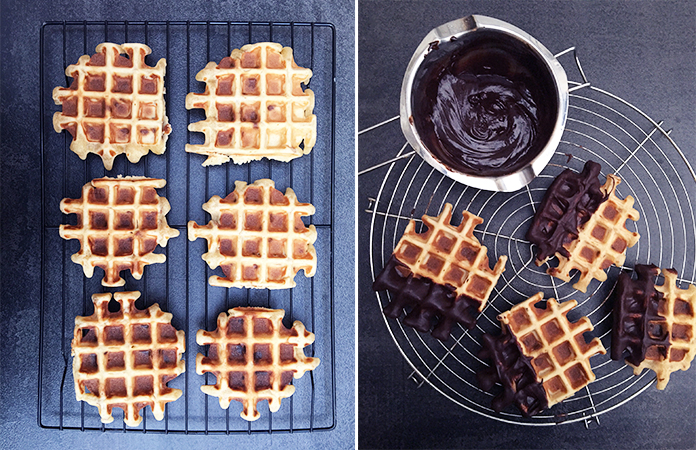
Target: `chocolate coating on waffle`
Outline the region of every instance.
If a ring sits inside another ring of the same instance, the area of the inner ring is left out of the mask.
[[[659,268],[654,265],[643,265],[637,264],[634,269],[638,279],[632,279],[629,272],[620,273],[614,299],[611,356],[613,360],[621,360],[624,350],[628,351],[629,355],[625,360],[636,367],[645,359],[647,349],[651,347],[663,352],[662,357],[666,357],[670,343],[669,334],[661,332],[660,323],[664,323],[664,318],[659,314],[658,309],[664,295],[655,288],[655,277],[660,273]]]
[[[515,405],[525,417],[530,417],[547,408],[548,404],[547,396],[542,384],[537,379],[536,374],[531,364],[531,359],[523,354],[516,338],[511,332],[507,325],[503,325],[501,336],[494,336],[490,334],[484,334],[482,338],[482,348],[478,355],[481,358],[492,362],[490,366],[477,372],[477,379],[480,387],[484,390],[490,392],[496,382],[503,386],[503,391],[494,398],[492,404],[493,409],[498,413],[511,405]]]
[[[688,370],[696,353],[696,286],[690,283],[685,290],[678,287],[678,273],[673,269],[662,269],[661,273],[665,281],[660,285],[655,284],[655,276],[660,273],[655,266],[636,265],[637,280],[633,280],[628,274],[621,274],[614,304],[614,321],[612,341],[612,357],[619,360],[624,350],[628,350],[629,356],[626,361],[634,370],[634,374],[638,375],[646,368],[655,371],[657,380],[656,387],[659,391],[665,389],[673,372],[680,370]]]
[[[406,307],[410,309],[403,321],[404,324],[422,332],[428,332],[432,329],[432,336],[443,341],[449,339],[452,328],[458,322],[470,330],[475,324],[479,302],[465,295],[456,295],[455,289],[451,286],[434,283],[430,279],[416,276],[411,272],[409,268],[392,255],[383,270],[377,277],[373,285],[374,290],[389,290],[392,294],[392,300],[384,309],[384,314],[392,318],[398,318]]]
[[[598,178],[601,167],[597,162],[587,161],[581,173],[577,173],[569,169],[564,170],[554,181],[548,189],[535,215],[531,225],[526,235],[526,239],[538,247],[536,258],[537,262],[543,262],[557,252],[567,257],[571,256],[565,246],[578,238],[579,229],[608,197],[600,190],[601,184]]]
[[[507,256],[501,255],[492,269],[488,257],[488,250],[473,234],[474,228],[483,222],[481,218],[467,211],[462,211],[462,220],[458,226],[452,224],[452,204],[446,203],[437,217],[423,215],[422,220],[426,229],[417,233],[414,219],[409,222],[385,269],[377,278],[373,286],[375,290],[389,289],[396,296],[385,309],[385,314],[397,319],[404,308],[411,308],[403,323],[426,333],[435,324],[432,335],[441,340],[448,339],[452,328],[457,321],[469,329],[474,326],[478,312],[470,311],[472,307],[479,312],[483,311],[487,301],[504,268]]]

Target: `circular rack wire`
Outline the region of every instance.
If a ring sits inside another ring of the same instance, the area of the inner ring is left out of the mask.
[[[646,370],[636,377],[624,361],[614,361],[609,357],[612,302],[611,298],[619,273],[631,270],[635,263],[654,264],[662,268],[675,268],[679,274],[679,287],[684,288],[696,278],[696,223],[690,193],[696,192],[696,176],[683,153],[662,126],[630,103],[588,83],[576,58],[584,83],[572,83],[568,121],[560,145],[546,169],[525,188],[513,193],[498,193],[478,190],[459,184],[435,171],[404,144],[394,158],[362,171],[360,175],[387,164],[388,169],[375,197],[370,199],[370,265],[373,279],[382,270],[411,218],[417,222],[416,231],[423,231],[421,215],[437,216],[446,202],[454,205],[453,224],[458,224],[465,209],[485,219],[473,233],[488,249],[489,259],[493,265],[501,254],[509,257],[506,268],[472,330],[467,331],[460,325],[455,327],[449,340],[442,342],[383,315],[384,321],[400,352],[413,369],[410,376],[419,387],[426,383],[462,408],[502,422],[541,426],[583,421],[587,427],[592,420],[599,422],[599,416],[626,403],[648,389],[655,381],[654,372]],[[561,301],[576,299],[579,305],[568,314],[572,322],[586,315],[595,327],[592,336],[599,337],[608,353],[590,359],[596,380],[570,398],[531,418],[524,418],[514,407],[497,414],[490,406],[494,393],[483,392],[477,385],[476,372],[487,364],[477,357],[483,332],[500,333],[496,316],[538,292]],[[606,282],[593,281],[585,294],[572,288],[578,274],[568,284],[546,274],[548,263],[538,267],[534,264],[534,249],[524,236],[548,186],[566,167],[579,172],[588,159],[602,164],[601,181],[609,173],[618,174],[622,180],[616,191],[619,197],[634,196],[640,216],[639,222],[627,221],[627,228],[641,235],[637,244],[628,250],[624,266],[608,268]],[[379,128],[396,127],[396,117],[359,132],[379,133]],[[390,300],[389,292],[375,292],[380,311]]]

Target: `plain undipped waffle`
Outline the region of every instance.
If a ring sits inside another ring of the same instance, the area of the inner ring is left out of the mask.
[[[553,234],[561,239],[555,249],[558,260],[558,266],[547,269],[549,274],[567,282],[571,279],[571,270],[579,270],[580,277],[573,287],[585,293],[593,278],[603,282],[607,277],[605,270],[613,264],[620,266],[624,263],[627,249],[637,243],[640,234],[628,230],[625,223],[629,219],[636,221],[640,218],[638,211],[633,208],[634,200],[632,196],[627,196],[623,201],[616,196],[615,191],[622,179],[612,174],[608,174],[606,183],[599,190],[602,194],[599,204],[590,191],[579,189],[566,180],[559,186],[552,185],[535,216],[534,222],[527,235],[528,239],[540,247],[540,251],[537,255],[536,265],[542,265],[548,258],[548,252],[544,252],[545,237]],[[590,199],[596,210],[580,207],[579,202],[585,199]],[[587,161],[596,167],[595,178],[599,171],[599,164]],[[540,228],[551,232],[540,233]],[[582,175],[587,172],[587,166]]]
[[[167,383],[186,370],[182,355],[185,350],[184,332],[176,330],[171,324],[172,314],[162,312],[157,303],[144,310],[136,309],[135,302],[140,296],[140,292],[118,292],[113,294],[114,300],[119,303],[120,309],[114,313],[109,311],[110,293],[95,294],[91,297],[94,304],[94,313],[90,316],[77,316],[75,320],[74,336],[72,341],[73,371],[76,399],[97,407],[103,423],[113,422],[112,410],[115,406],[124,410],[124,422],[130,426],[137,426],[142,420],[140,410],[149,405],[156,420],[163,420],[166,403],[174,401],[182,395],[182,391],[168,387]]]
[[[285,195],[276,189],[273,180],[261,179],[250,185],[242,181],[237,181],[233,192],[223,199],[214,195],[202,208],[211,215],[211,221],[202,227],[193,221],[188,222],[188,238],[192,241],[204,237],[208,243],[208,252],[202,255],[212,270],[220,265],[225,277],[211,276],[209,282],[213,286],[234,287],[267,288],[271,289],[290,288],[295,286],[294,276],[302,269],[307,277],[315,275],[317,260],[314,244],[317,234],[313,224],[306,228],[301,217],[314,214],[314,205],[299,202],[293,190],[287,187]]]
[[[53,122],[56,133],[66,129],[74,138],[69,148],[84,160],[89,152],[100,155],[107,170],[111,170],[114,158],[124,152],[130,162],[136,163],[149,151],[161,155],[166,149],[167,136],[171,131],[165,111],[164,93],[165,59],[160,59],[154,68],[145,63],[145,56],[151,53],[151,49],[144,44],[126,43],[120,46],[112,43],[101,43],[96,48],[97,54],[80,56],[78,63],[67,67],[66,75],[74,79],[69,88],[57,87],[53,90],[53,99],[57,105],[62,105],[62,111],[54,113]]]
[[[316,117],[313,113],[314,97],[312,90],[302,88],[302,83],[308,83],[312,75],[312,70],[296,66],[292,49],[275,43],[264,42],[245,45],[240,49],[236,49],[219,63],[211,62],[196,75],[196,80],[207,83],[204,94],[189,93],[186,98],[186,109],[199,108],[205,110],[206,119],[189,125],[188,130],[205,133],[205,142],[201,145],[186,144],[185,151],[209,156],[203,165],[215,165],[227,162],[231,158],[236,164],[267,158],[282,161],[289,161],[310,152],[316,142]]]
[[[657,375],[657,389],[665,389],[672,372],[689,368],[696,352],[696,286],[691,285],[686,289],[680,289],[676,286],[677,272],[673,269],[663,269],[664,283],[660,285],[655,285],[655,277],[661,272],[655,265],[635,265],[637,280],[632,280],[630,274],[625,272],[620,275],[614,302],[614,324],[612,330],[612,359],[620,360],[625,348],[630,354],[626,360],[637,376],[646,368],[653,370]]]
[[[320,359],[305,356],[303,348],[314,342],[314,335],[306,330],[301,322],[295,321],[291,329],[287,329],[282,323],[285,311],[262,308],[239,307],[228,310],[229,314],[222,312],[217,319],[217,330],[210,332],[199,330],[196,337],[198,345],[209,345],[208,356],[198,354],[196,358],[196,370],[198,374],[213,373],[216,377],[216,385],[201,385],[201,390],[208,395],[219,397],[220,407],[227,409],[233,399],[243,404],[241,418],[252,422],[260,417],[257,407],[259,401],[268,400],[270,412],[276,412],[280,407],[281,399],[290,397],[296,389],[291,383],[293,378],[301,378],[305,372],[315,369],[319,365]]]
[[[583,333],[594,330],[587,317],[582,317],[572,324],[567,318],[567,313],[577,305],[577,301],[572,300],[559,304],[553,299],[547,299],[545,310],[534,306],[543,299],[543,293],[539,293],[497,317],[503,326],[507,326],[515,337],[523,354],[531,359],[531,364],[546,393],[549,407],[569,397],[596,379],[588,359],[594,355],[607,353],[599,339],[595,338],[590,342],[586,343]]]
[[[65,239],[79,239],[81,249],[71,257],[72,261],[83,266],[86,277],[93,277],[94,267],[101,267],[106,273],[102,285],[113,287],[125,285],[125,280],[119,276],[122,270],[130,270],[134,278],[141,279],[146,264],[165,262],[166,255],[153,253],[157,245],[166,246],[168,239],[179,235],[179,231],[168,227],[165,215],[170,211],[170,204],[165,198],[159,197],[155,189],[165,187],[165,180],[140,177],[97,178],[84,185],[81,197],[77,199],[63,199],[60,204],[61,211],[66,214],[77,214],[77,225],[60,225],[60,236]]]
[[[482,311],[503,269],[508,256],[501,256],[492,270],[489,265],[487,250],[473,234],[474,228],[483,222],[481,218],[463,210],[461,223],[456,227],[451,224],[452,205],[447,203],[438,217],[424,215],[422,219],[428,230],[422,233],[417,233],[414,219],[409,222],[386,267],[376,279],[372,289],[378,290],[387,289],[395,294],[390,303],[384,310],[385,314],[394,318],[399,317],[406,306],[413,307],[404,320],[405,324],[424,332],[430,331],[433,319],[437,319],[438,323],[433,330],[433,336],[442,340],[448,339],[453,323],[461,323],[470,329],[475,323],[475,316],[470,315],[469,308]]]

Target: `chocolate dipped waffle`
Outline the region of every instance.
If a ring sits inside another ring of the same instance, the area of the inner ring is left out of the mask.
[[[153,263],[163,263],[166,259],[166,255],[153,253],[157,245],[166,246],[168,239],[178,236],[180,232],[169,227],[165,217],[171,208],[167,199],[158,196],[156,189],[162,187],[166,184],[165,180],[140,177],[120,177],[95,179],[83,186],[81,198],[75,199],[64,198],[60,204],[61,211],[66,214],[74,214],[78,217],[76,225],[60,225],[60,236],[64,239],[79,239],[81,249],[71,257],[73,262],[82,265],[85,276],[92,278],[95,266],[101,268],[106,272],[101,285],[112,287],[124,286],[125,280],[119,276],[122,270],[130,270],[134,278],[141,279],[145,265]]]
[[[292,49],[275,43],[264,42],[246,45],[239,49],[233,50],[230,56],[222,59],[220,63],[210,62],[196,76],[196,80],[206,83],[205,93],[189,93],[186,98],[186,109],[199,108],[205,110],[206,119],[189,125],[189,130],[205,133],[205,142],[200,145],[186,144],[185,151],[209,156],[202,165],[218,165],[231,160],[238,164],[265,158],[286,162],[310,152],[316,142],[316,117],[313,113],[314,103],[314,93],[309,89],[303,89],[302,85],[308,83],[312,75],[312,70],[297,66],[294,61]]]
[[[696,352],[696,286],[691,285],[686,289],[680,289],[676,286],[677,272],[673,269],[663,269],[664,283],[660,285],[655,285],[655,279],[661,272],[655,265],[636,265],[634,270],[637,275],[636,279],[632,279],[629,272],[620,273],[614,299],[611,358],[620,361],[624,351],[629,352],[625,362],[634,369],[635,375],[639,375],[645,368],[652,369],[657,375],[657,389],[663,390],[668,383],[671,373],[680,370],[688,370]]]
[[[191,242],[201,237],[208,241],[208,251],[202,257],[212,269],[221,266],[224,276],[210,276],[209,283],[214,286],[280,289],[295,287],[294,276],[302,269],[307,277],[315,275],[317,260],[314,244],[317,234],[314,225],[305,226],[301,217],[314,214],[314,206],[307,203],[299,203],[293,190],[287,187],[285,195],[276,189],[273,180],[261,179],[250,185],[241,181],[235,182],[235,190],[223,199],[214,195],[202,208],[211,215],[211,222],[202,226],[191,220],[188,224],[188,237]]]
[[[572,323],[566,317],[567,313],[578,304],[574,299],[560,304],[550,298],[543,309],[534,305],[543,299],[543,294],[539,293],[498,316],[503,331],[499,337],[484,333],[483,346],[479,356],[492,362],[490,366],[476,373],[480,386],[488,392],[497,382],[503,386],[503,391],[493,399],[493,408],[497,413],[513,403],[528,417],[569,397],[596,379],[588,360],[594,355],[607,353],[598,338],[594,338],[591,342],[586,343],[583,333],[594,330],[587,316]]]
[[[393,294],[390,302],[384,309],[384,315],[397,319],[405,308],[411,308],[402,322],[422,332],[431,332],[434,337],[443,341],[448,339],[456,322],[470,329],[474,326],[477,313],[482,311],[504,268],[507,257],[501,256],[492,270],[489,265],[487,250],[473,234],[474,228],[484,220],[464,210],[461,224],[456,227],[451,224],[452,205],[447,203],[438,217],[422,216],[423,223],[428,227],[427,231],[420,233],[415,232],[415,220],[410,220],[402,237],[383,271],[377,276],[373,285],[373,290],[388,290]]]
[[[67,130],[73,139],[69,148],[84,160],[90,152],[100,156],[106,169],[111,171],[115,156],[125,153],[129,161],[135,163],[149,151],[161,155],[166,149],[167,137],[171,130],[165,111],[164,93],[165,59],[160,59],[154,68],[145,64],[145,58],[152,50],[144,44],[127,43],[120,45],[106,42],[98,45],[94,56],[84,55],[79,58],[78,63],[68,66],[65,73],[74,80],[68,88],[56,87],[53,91],[53,99],[57,105],[62,105],[62,111],[54,113],[53,124],[56,132]]]
[[[210,332],[199,330],[196,337],[198,345],[209,345],[208,356],[199,353],[196,358],[196,372],[201,375],[209,372],[216,376],[216,385],[201,385],[201,390],[208,395],[219,397],[220,406],[224,409],[228,408],[232,399],[242,403],[241,417],[248,421],[257,420],[260,416],[256,406],[259,401],[268,400],[270,412],[278,411],[282,399],[292,396],[296,388],[291,384],[293,378],[301,378],[304,373],[315,369],[319,365],[320,359],[305,356],[303,348],[314,342],[314,335],[306,330],[301,322],[295,321],[291,329],[287,329],[282,323],[285,312],[281,310],[247,307],[238,307],[222,313],[217,317],[217,330]]]
[[[536,264],[540,266],[555,254],[558,259],[558,267],[550,267],[547,272],[551,275],[567,282],[571,279],[570,271],[576,270],[580,273],[580,277],[573,287],[585,293],[592,278],[604,282],[607,277],[605,270],[613,264],[619,266],[624,263],[627,249],[637,243],[640,234],[628,230],[625,225],[628,218],[636,222],[639,218],[639,212],[633,208],[634,200],[630,195],[621,201],[615,194],[616,188],[621,181],[619,177],[612,174],[607,175],[607,182],[601,187],[597,178],[602,167],[593,161],[587,161],[581,173],[576,173],[569,169],[564,170],[554,181],[548,189],[536,213],[526,236],[529,241],[537,246]]]
[[[157,303],[144,310],[136,309],[135,302],[140,296],[140,292],[115,292],[112,297],[121,306],[117,312],[109,311],[110,293],[95,294],[91,297],[94,304],[94,313],[88,317],[78,316],[75,320],[74,336],[72,341],[73,375],[77,400],[98,407],[102,423],[111,423],[114,419],[111,412],[115,406],[124,410],[124,422],[129,426],[138,426],[142,420],[140,412],[145,406],[149,405],[156,420],[163,420],[166,403],[177,400],[183,391],[168,387],[167,383],[186,370],[182,355],[185,350],[184,332],[176,330],[171,324],[172,314],[162,312]]]

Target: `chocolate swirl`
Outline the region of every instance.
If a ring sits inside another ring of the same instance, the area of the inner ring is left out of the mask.
[[[506,34],[484,30],[464,35],[455,41],[441,41],[438,49],[432,49],[426,56],[414,79],[412,99],[413,114],[412,119],[422,143],[438,161],[451,170],[477,176],[499,176],[516,172],[528,164],[542,151],[554,131],[559,101],[554,80],[547,64],[526,45]]]
[[[537,116],[537,107],[528,89],[522,84],[516,84],[504,77],[492,74],[486,75],[464,74],[457,76],[445,74],[440,81],[436,100],[433,106],[432,121],[435,133],[440,141],[444,152],[451,158],[459,161],[472,172],[484,171],[488,173],[508,170],[519,165],[537,141],[539,124]]]

